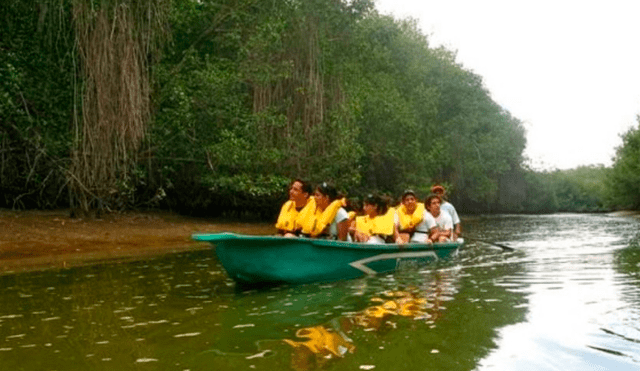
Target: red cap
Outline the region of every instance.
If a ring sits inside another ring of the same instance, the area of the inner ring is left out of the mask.
[[[440,185],[435,185],[431,187],[431,192],[436,193],[445,193],[445,188]]]

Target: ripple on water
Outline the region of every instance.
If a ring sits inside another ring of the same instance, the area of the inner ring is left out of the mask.
[[[179,254],[142,262],[116,264],[7,278],[0,300],[4,304],[0,316],[0,365],[10,361],[14,369],[39,370],[42,363],[59,362],[50,369],[61,369],[73,359],[104,368],[107,361],[110,369],[138,367],[196,369],[222,369],[232,363],[237,369],[289,363],[283,338],[305,341],[294,336],[301,329],[323,327],[343,329],[359,349],[337,368],[377,365],[376,369],[394,369],[381,366],[388,359],[414,362],[418,370],[428,356],[437,357],[438,369],[483,369],[483,365],[505,370],[605,369],[603,360],[622,360],[617,364],[639,366],[640,330],[640,255],[626,248],[639,225],[595,216],[491,216],[474,228],[483,238],[517,248],[516,252],[504,252],[469,243],[451,263],[345,282],[240,292],[210,253]],[[330,369],[329,360],[318,361],[319,369]],[[409,353],[406,349],[418,343],[420,351]],[[419,308],[411,318],[399,314]],[[459,319],[469,319],[469,326],[459,326]],[[459,366],[466,359],[483,362]],[[135,349],[134,356],[121,349]]]

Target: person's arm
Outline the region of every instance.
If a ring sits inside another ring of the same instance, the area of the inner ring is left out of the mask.
[[[450,240],[454,240],[454,235],[453,231],[454,225],[452,221],[452,217],[449,216],[448,218],[445,218],[445,223],[444,230],[442,234],[443,240],[450,239]]]
[[[426,242],[427,243],[437,242],[437,240],[439,237],[439,230],[436,225],[429,230],[429,236]]]
[[[402,239],[400,232],[399,234],[398,224],[394,225],[394,230],[393,237],[396,244],[401,244],[405,243],[405,241],[403,237]],[[407,235],[408,237],[408,234]]]
[[[349,233],[349,219],[345,219],[337,224],[337,228],[338,232],[337,236],[338,240],[345,241],[346,241],[348,233]]]
[[[454,232],[452,240],[454,241],[457,240],[458,236],[462,235],[461,234],[461,224],[459,223],[454,226]]]
[[[349,224],[348,233],[355,242],[355,238],[356,232],[357,232],[355,219],[353,220],[349,220]]]
[[[441,238],[447,239],[445,238],[450,238],[452,234],[452,229],[447,229],[440,231],[440,235],[439,238]]]
[[[452,239],[454,242],[461,233],[461,221],[458,214],[456,209],[455,209],[452,204],[452,213],[451,215],[454,228],[453,229]]]
[[[401,244],[405,243],[405,241],[401,236],[399,229],[400,220],[399,219],[398,213],[396,210],[394,217],[394,223],[393,238],[396,244]]]
[[[439,235],[440,232],[436,221],[434,217],[427,211],[425,211],[423,215],[423,218],[428,230],[428,236],[427,243],[436,242],[438,241]]]

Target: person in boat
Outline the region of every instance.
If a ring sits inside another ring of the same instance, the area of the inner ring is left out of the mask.
[[[424,202],[425,208],[423,212],[421,222],[415,227],[415,231],[411,237],[410,242],[417,243],[433,243],[436,239],[438,230],[436,220],[427,209],[426,204]]]
[[[429,238],[434,242],[442,242],[451,241],[453,233],[453,223],[450,215],[446,212],[441,210],[441,199],[439,195],[435,194],[430,194],[425,200],[425,206],[427,210],[433,217],[436,223],[436,232]]]
[[[402,194],[401,203],[397,209],[399,235],[403,242],[409,242],[413,236],[416,230],[416,228],[424,219],[425,208],[423,203],[418,201],[415,192],[409,189]]]
[[[302,224],[302,234],[309,237],[335,239],[346,241],[349,227],[349,217],[347,212],[344,207],[345,199],[339,197],[336,188],[324,182],[316,188],[314,193],[315,207],[315,211],[312,216],[306,217]]]
[[[441,204],[440,209],[448,213],[451,217],[453,224],[453,231],[451,240],[453,241],[457,240],[457,238],[461,233],[461,222],[456,210],[454,206],[446,200],[448,199],[446,189],[442,186],[437,184],[431,187],[431,192],[440,196],[441,200]]]
[[[288,191],[289,195],[289,200],[282,205],[276,224],[278,234],[287,237],[294,237],[299,235],[302,229],[303,221],[315,212],[316,207],[314,198],[311,197],[312,189],[310,184],[300,179],[294,179],[289,185]]]
[[[372,244],[397,243],[403,243],[398,232],[398,218],[394,208],[389,207],[389,202],[383,197],[376,195],[368,195],[363,202],[363,207],[364,215],[356,216],[355,220],[351,225],[349,230],[353,240],[357,242],[363,242]]]
[[[360,215],[364,214],[362,202],[359,198],[355,197],[356,198],[349,198],[346,200],[346,204],[345,208],[348,212],[349,226],[355,223],[355,218]],[[348,235],[351,237],[351,234]]]

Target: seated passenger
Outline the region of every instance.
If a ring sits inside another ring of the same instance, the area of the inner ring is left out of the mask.
[[[350,198],[346,201],[346,205],[345,208],[348,212],[349,225],[351,226],[355,222],[355,218],[360,215],[363,215],[363,211],[362,202],[357,198]]]
[[[457,238],[461,233],[461,222],[459,217],[455,208],[452,204],[447,201],[447,193],[444,187],[440,185],[435,185],[431,188],[431,192],[440,196],[442,201],[440,206],[441,210],[446,211],[451,216],[453,224],[453,232],[451,240],[453,241],[457,240]]]
[[[399,238],[397,226],[397,217],[395,209],[388,206],[388,202],[383,198],[379,196],[369,195],[364,201],[363,207],[365,215],[356,217],[350,229],[353,240],[357,242],[364,242],[373,244],[394,243],[403,243]]]
[[[397,208],[398,220],[399,220],[398,227],[400,236],[403,242],[409,242],[413,236],[417,227],[423,220],[423,216],[425,212],[425,208],[423,203],[417,201],[414,191],[410,190],[407,190],[403,193],[401,205]]]
[[[336,239],[344,241],[347,239],[349,224],[347,211],[343,208],[345,200],[338,198],[338,194],[336,189],[325,182],[317,187],[314,193],[314,197],[316,206],[315,213],[304,220],[302,229],[302,233],[311,237],[318,238],[316,237],[325,238]]]
[[[452,236],[453,223],[450,215],[446,212],[441,211],[440,206],[441,202],[440,195],[432,194],[426,198],[425,203],[427,209],[435,220],[437,227],[437,231],[431,238],[432,241],[437,242],[443,242],[450,241]]]
[[[312,189],[309,184],[299,179],[294,179],[289,186],[289,199],[282,207],[276,223],[278,234],[288,237],[294,237],[300,234],[302,228],[303,220],[315,212],[315,200],[310,196]]]

